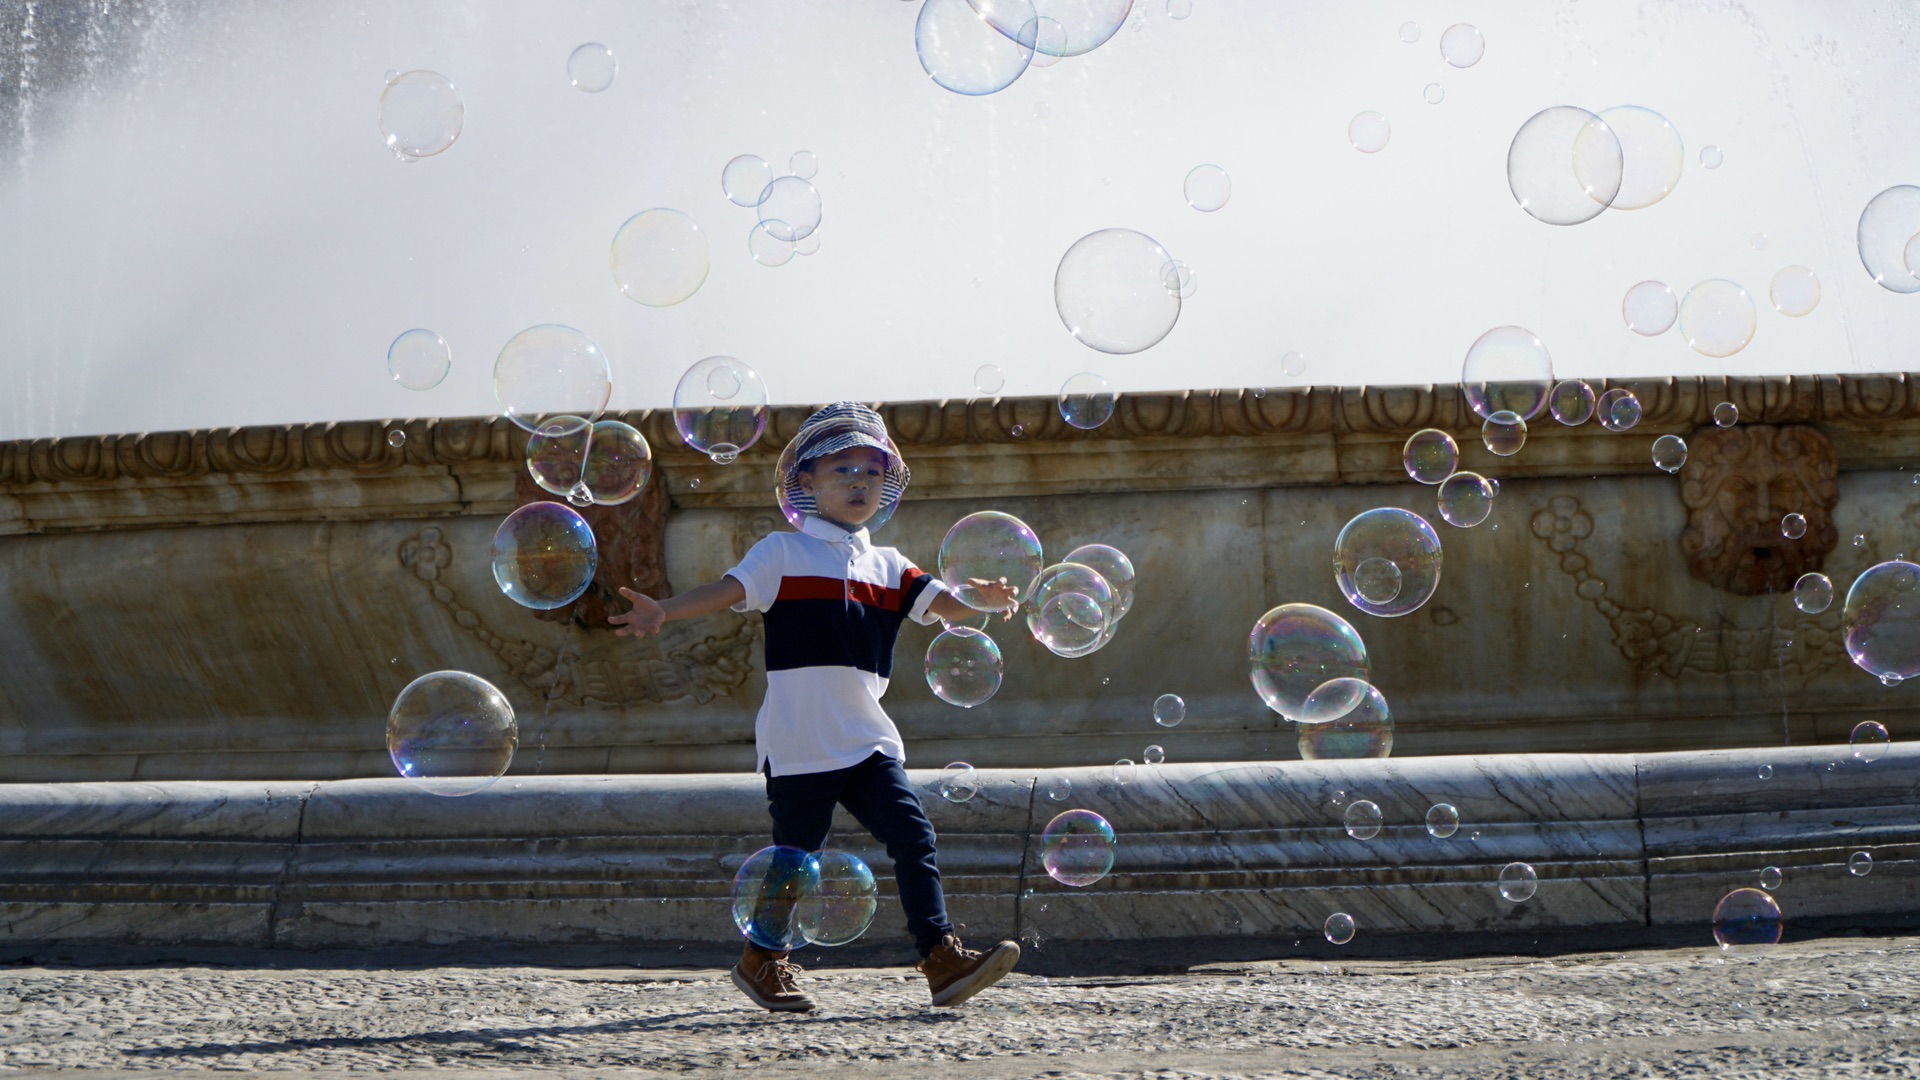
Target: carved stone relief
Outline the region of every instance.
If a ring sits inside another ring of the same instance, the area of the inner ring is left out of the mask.
[[[576,645],[572,631],[560,651],[496,632],[484,624],[478,612],[464,606],[443,573],[453,564],[454,553],[441,527],[431,525],[400,543],[397,553],[400,564],[461,626],[501,657],[516,680],[547,702],[563,701],[574,706],[616,708],[638,704],[662,704],[688,700],[703,704],[719,697],[733,697],[754,671],[754,643],[759,634],[760,620],[724,612],[700,623],[673,623],[661,634],[637,640],[587,630]]]
[[[1573,496],[1553,496],[1547,508],[1537,511],[1530,521],[1531,532],[1559,556],[1560,569],[1572,579],[1576,596],[1594,606],[1612,627],[1614,646],[1639,672],[1677,678],[1687,675],[1750,675],[1802,685],[1817,672],[1846,663],[1838,605],[1817,617],[1799,615],[1789,624],[1743,627],[1727,624],[1708,626],[1689,618],[1648,607],[1629,608],[1608,597],[1608,583],[1596,574],[1580,547],[1593,533],[1593,519]]]
[[[1839,498],[1837,454],[1828,438],[1809,426],[1741,425],[1729,428],[1708,427],[1694,433],[1689,442],[1689,457],[1681,473],[1680,495],[1690,517],[1680,541],[1691,575],[1700,580],[1739,595],[1781,594],[1804,573],[1819,570],[1839,539],[1831,514]],[[1781,518],[1794,512],[1806,518],[1805,534],[1797,539],[1783,536]]]
[[[664,534],[668,505],[666,492],[657,472],[637,497],[614,506],[594,505],[576,508],[592,529],[600,556],[592,582],[580,597],[562,608],[531,612],[538,618],[593,629],[610,629],[609,616],[627,610],[630,605],[617,591],[624,586],[658,599],[674,594],[665,572]],[[521,505],[538,501],[556,501],[556,497],[540,488],[524,468],[517,473],[514,492]]]

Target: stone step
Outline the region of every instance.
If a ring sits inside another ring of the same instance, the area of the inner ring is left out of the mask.
[[[1717,899],[1777,866],[1785,879],[1774,892],[1791,927],[1906,924],[1920,909],[1915,863],[1920,748],[1896,743],[1870,763],[1837,746],[1619,755],[1528,754],[1270,763],[1242,762],[1140,766],[1124,785],[1110,768],[981,771],[980,794],[960,805],[940,798],[935,770],[911,772],[936,829],[952,915],[975,938],[1018,935],[1027,942],[1094,949],[1106,941],[1181,943],[1193,962],[1318,935],[1328,914],[1348,912],[1369,941],[1446,936],[1464,949],[1539,933],[1623,935],[1706,927]],[[753,775],[509,777],[477,795],[444,799],[402,780],[28,784],[0,786],[0,945],[235,947],[297,950],[472,946],[722,947],[738,939],[728,909],[730,881],[744,858],[768,842],[764,789]],[[1119,836],[1117,865],[1104,881],[1076,890],[1045,874],[1039,836],[1052,816],[1072,807],[1102,813]],[[892,941],[899,921],[885,854],[842,813],[833,838],[874,866],[884,895],[870,942]],[[1343,827],[1343,799],[1376,802],[1385,822],[1377,837],[1355,840]],[[1512,861],[1534,867],[1539,891],[1521,903],[1503,899],[1496,881]],[[1429,836],[1424,816],[1439,801],[1458,807],[1460,831],[1445,839]],[[1046,791],[1055,774],[1072,781],[1071,798],[1053,802]],[[1851,873],[1848,857],[1863,850],[1874,860],[1870,874]]]

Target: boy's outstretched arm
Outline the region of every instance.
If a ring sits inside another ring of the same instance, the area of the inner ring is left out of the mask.
[[[1004,619],[1011,619],[1016,609],[1019,587],[1007,584],[1004,580],[993,582],[978,578],[969,580],[968,584],[986,600],[993,603],[995,611],[1004,611]],[[979,617],[984,613],[962,602],[951,592],[945,592],[934,599],[929,608],[933,614],[946,621],[962,621]]]
[[[634,606],[627,612],[611,616],[609,622],[615,625],[615,635],[642,637],[658,632],[669,621],[701,617],[743,603],[746,598],[746,590],[739,580],[729,576],[660,601],[623,586],[619,591]]]

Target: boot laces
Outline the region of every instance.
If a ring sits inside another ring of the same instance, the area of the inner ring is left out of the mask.
[[[797,986],[796,977],[803,972],[801,966],[786,960],[774,960],[769,962],[773,969],[773,979],[777,987],[784,993],[797,993]]]

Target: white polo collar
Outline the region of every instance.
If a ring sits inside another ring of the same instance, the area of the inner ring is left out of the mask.
[[[804,518],[799,530],[806,535],[832,543],[849,545],[857,552],[864,552],[870,548],[869,532],[865,528],[849,531],[818,516],[810,515]]]

